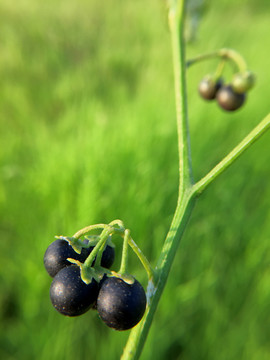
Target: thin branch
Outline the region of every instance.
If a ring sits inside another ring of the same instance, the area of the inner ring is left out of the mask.
[[[193,194],[198,195],[202,193],[217,177],[221,174],[245,151],[257,140],[270,128],[270,114],[269,114],[239,143],[226,157],[225,157],[205,176],[194,185],[193,186]]]

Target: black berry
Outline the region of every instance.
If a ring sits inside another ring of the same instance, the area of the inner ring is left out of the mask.
[[[62,269],[67,266],[69,266],[72,264],[66,258],[72,258],[81,262],[84,262],[87,256],[87,254],[83,250],[81,254],[76,253],[66,240],[56,240],[48,247],[45,253],[44,258],[44,265],[49,275],[53,277]]]
[[[80,315],[84,313],[92,307],[95,303],[98,295],[99,287],[97,282],[93,279],[91,283],[87,285],[82,280],[80,274],[80,268],[76,265],[72,265],[67,267],[66,267],[59,271],[54,278],[50,288],[50,295],[51,301],[55,309],[62,314],[68,316],[76,316]]]
[[[238,109],[244,104],[246,97],[245,93],[236,93],[229,84],[228,86],[222,86],[218,91],[216,97],[218,103],[220,107],[227,111],[234,111]]]
[[[200,92],[199,93],[203,99],[207,100],[211,100],[215,99],[217,92],[220,88],[222,85],[222,80],[220,79],[217,81],[215,80],[210,77],[206,77],[200,82],[198,90]]]
[[[66,258],[71,258],[79,261],[83,263],[89,255],[94,247],[82,248],[81,254],[76,253],[66,240],[56,240],[48,247],[45,253],[44,258],[44,265],[49,275],[53,277],[64,267],[72,265]],[[107,245],[102,255],[101,262],[101,266],[106,268],[110,268],[114,261],[115,256],[115,252],[113,246]],[[84,241],[87,243],[87,240]]]
[[[141,319],[145,311],[146,305],[146,297],[144,289],[136,279],[133,284],[129,284],[117,277],[108,277],[103,282],[100,289],[97,301],[97,310],[102,320],[110,327],[117,330],[127,330],[135,326]]]

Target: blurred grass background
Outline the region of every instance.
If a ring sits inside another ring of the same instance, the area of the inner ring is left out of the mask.
[[[164,1],[93,1],[50,0],[43,2],[20,0],[13,2],[2,0],[0,4],[0,143],[0,265],[0,358],[8,360],[27,359],[118,359],[128,335],[107,329],[93,311],[74,319],[63,317],[52,308],[49,298],[50,279],[43,268],[43,254],[56,235],[70,235],[86,225],[121,218],[132,231],[133,237],[154,265],[174,212],[177,197],[178,163],[170,41]],[[141,359],[210,359],[270,359],[270,253],[269,236],[270,230],[269,145],[270,135],[266,134],[202,196],[198,202],[178,252]],[[187,47],[187,58],[223,47],[235,48],[245,57],[250,67],[257,75],[257,85],[251,92],[245,107],[232,114],[225,113],[214,103],[205,103],[198,97],[197,86],[202,77],[216,68],[216,60],[202,63],[189,69],[187,77],[192,152],[195,178],[201,177],[269,112],[269,54],[270,36],[269,17],[270,5],[268,0],[208,0],[206,4],[196,37]],[[136,258],[131,254],[131,272],[146,286],[146,278]]]

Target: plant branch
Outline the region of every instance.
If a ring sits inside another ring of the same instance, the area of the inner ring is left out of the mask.
[[[242,153],[246,150],[258,139],[270,128],[270,114],[269,114],[239,143],[227,156],[225,156],[222,160],[204,177],[196,183],[193,187],[193,193],[197,195],[201,194],[211,183],[231,165]]]
[[[185,73],[185,64],[184,41],[182,34],[183,34],[185,1],[179,1],[169,9],[169,24],[171,33],[172,51],[172,56],[174,72],[175,90],[176,116],[177,120],[178,140],[179,162],[179,199],[181,199],[185,189],[191,182],[192,177],[191,162],[189,137],[188,124],[187,97]]]
[[[190,191],[192,187],[192,178],[188,126],[187,105],[186,101],[187,97],[185,78],[185,63],[183,33],[183,29],[185,1],[181,0],[172,2],[169,11],[169,21],[171,33],[172,45],[172,53],[174,70],[176,103],[176,111],[178,135],[179,165],[179,190],[177,207],[156,268],[157,280],[157,286],[150,277],[147,289],[147,306],[145,314],[141,321],[131,332],[123,354],[121,359],[124,360],[138,359],[142,351],[148,333],[160,298],[166,283],[173,260],[180,241],[196,200]]]
[[[155,282],[156,277],[155,272],[152,267],[148,260],[141,250],[132,238],[129,235],[128,242],[128,243],[139,259],[146,271],[148,275],[148,279]]]
[[[177,208],[169,231],[160,256],[157,267],[158,281],[156,286],[151,280],[149,280],[147,290],[147,307],[143,318],[139,324],[132,329],[121,359],[122,360],[137,360],[140,356],[156,310],[167,280],[172,263],[177,249],[192,211],[195,204],[194,198],[192,198],[191,193],[187,193],[183,198],[183,202]]]
[[[147,288],[147,307],[143,318],[138,325],[132,329],[121,359],[124,360],[134,360],[139,359],[141,353],[151,326],[154,315],[164,288],[179,244],[195,204],[197,195],[201,192],[257,139],[263,134],[269,126],[270,120],[270,115],[265,119],[226,157],[212,170],[205,177],[193,185],[190,155],[189,136],[188,128],[187,99],[185,76],[186,67],[184,51],[183,32],[183,28],[185,0],[171,0],[169,7],[169,20],[172,43],[172,54],[174,70],[176,102],[176,111],[178,135],[179,165],[179,192],[177,205],[173,219],[162,249],[155,271],[156,277],[155,283],[150,276]],[[231,59],[240,67],[246,66],[234,53],[226,51],[226,53],[218,53],[223,59],[229,54]],[[130,240],[129,245],[133,244]],[[217,56],[216,52],[213,56]]]
[[[189,60],[186,62],[186,66],[188,67],[198,62],[206,60],[213,58],[217,58],[218,57],[223,59],[232,61],[237,67],[240,72],[243,72],[247,70],[247,65],[244,59],[239,53],[232,49],[224,48],[222,48],[222,49],[204,54],[198,56],[194,58]]]

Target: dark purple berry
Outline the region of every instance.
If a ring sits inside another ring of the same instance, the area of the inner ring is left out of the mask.
[[[87,285],[87,284],[82,281],[80,274],[80,268],[76,265],[73,265],[66,267],[59,271],[54,278],[50,288],[50,295],[51,301],[55,309],[62,314],[68,316],[76,316],[80,315],[84,313],[92,307],[95,303],[98,295],[99,287],[97,282],[93,279],[91,283]]]
[[[133,284],[129,284],[117,277],[108,277],[103,282],[100,289],[97,301],[97,310],[102,320],[110,327],[117,330],[127,330],[135,326],[141,319],[145,311],[146,305],[146,297],[144,289],[136,279]]]
[[[244,104],[246,97],[245,93],[236,93],[229,84],[228,86],[222,86],[217,93],[216,98],[218,103],[220,107],[227,111],[234,111],[238,109]]]

